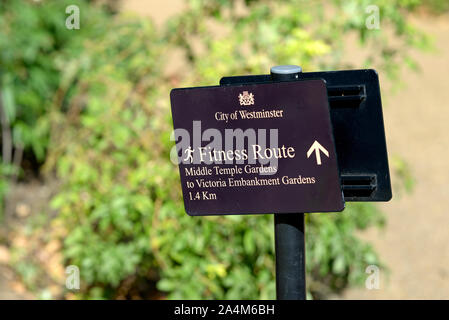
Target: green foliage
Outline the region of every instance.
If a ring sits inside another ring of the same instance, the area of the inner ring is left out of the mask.
[[[156,93],[155,82],[159,73],[159,57],[161,48],[152,25],[144,21],[134,22],[134,18],[108,25],[112,30],[101,37],[85,42],[88,49],[79,57],[69,62],[77,66],[77,85],[73,92],[74,97],[68,105],[70,117],[62,118],[59,125],[67,128],[63,135],[54,138],[54,144],[59,147],[56,151],[58,175],[65,181],[67,187],[53,200],[53,207],[60,209],[60,218],[71,229],[65,241],[66,257],[79,266],[86,282],[93,285],[97,283],[116,286],[126,277],[135,273],[137,268],[154,264],[150,246],[152,218],[158,200],[163,208],[174,203],[170,201],[171,186],[179,183],[166,154],[168,124],[166,120],[168,111],[155,104]]]
[[[79,71],[77,78],[83,91],[75,93],[85,95],[82,105],[72,104],[70,110],[84,110],[70,118],[65,118],[62,125],[68,128],[55,144],[61,147],[57,167],[59,175],[67,184],[51,204],[60,211],[60,220],[69,229],[65,242],[65,254],[72,264],[79,265],[83,279],[88,284],[87,297],[113,297],[113,291],[123,279],[135,275],[145,277],[153,267],[159,274],[158,289],[171,292],[170,297],[199,298],[274,297],[273,230],[271,223],[272,217],[236,217],[194,220],[184,213],[177,169],[169,160],[169,151],[172,145],[169,139],[171,124],[167,99],[160,99],[170,90],[156,83],[160,74],[158,57],[162,54],[159,41],[151,24],[129,19],[109,26],[115,31],[87,45],[92,49],[80,59],[88,62]],[[72,101],[79,101],[76,94]]]
[[[66,68],[65,61],[71,56],[76,56],[83,50],[82,41],[94,34],[102,31],[102,13],[94,8],[88,6],[86,1],[75,1],[80,8],[83,13],[83,28],[75,31],[68,30],[65,25],[66,16],[65,7],[75,2],[69,0],[57,0],[36,2],[21,0],[7,0],[0,2],[0,88],[2,95],[2,101],[11,127],[14,146],[30,150],[38,161],[44,161],[49,139],[50,125],[49,112],[54,100],[59,98],[57,92],[61,85],[61,69]],[[65,107],[61,103],[58,107]]]
[[[0,164],[0,223],[4,222],[3,221],[4,215],[4,200],[8,190],[8,186],[7,181],[8,176],[12,174],[12,168],[1,163]]]
[[[373,249],[371,245],[362,241],[356,236],[356,232],[372,226],[382,227],[385,222],[383,215],[371,204],[349,203],[343,214],[308,214],[307,219],[307,254],[306,259],[309,278],[309,289],[315,297],[322,297],[335,291],[337,292],[345,288],[349,285],[363,283],[366,278],[365,268],[369,265],[382,266],[378,256]]]
[[[14,110],[13,127],[22,143],[32,148],[38,157],[43,156],[49,142],[46,167],[55,169],[62,185],[51,206],[60,213],[51,224],[60,229],[66,263],[80,266],[82,281],[81,296],[88,298],[114,298],[134,281],[153,282],[170,298],[266,299],[275,297],[273,219],[271,215],[192,218],[184,213],[177,167],[169,161],[171,123],[168,91],[175,85],[217,84],[220,76],[250,73],[266,73],[273,64],[300,64],[307,70],[334,69],[341,66],[341,58],[344,53],[343,40],[347,34],[356,33],[360,42],[373,48],[367,60],[371,67],[383,68],[393,76],[410,48],[428,47],[427,37],[411,27],[401,12],[414,8],[411,1],[332,1],[331,16],[324,10],[323,2],[286,1],[281,2],[245,1],[246,7],[239,11],[232,2],[191,0],[185,11],[168,23],[162,36],[147,19],[120,16],[110,17],[82,1],[83,26],[80,31],[67,31],[60,24],[65,21],[63,1],[43,1],[38,4],[26,1],[8,1],[0,5],[1,26],[7,31],[0,36],[2,87],[11,89],[9,109]],[[363,281],[366,265],[381,264],[371,246],[356,238],[356,231],[382,224],[383,218],[371,205],[353,204],[340,214],[311,214],[307,216],[307,264],[311,294],[317,297]],[[166,79],[163,72],[170,53],[175,48],[184,50],[191,72]],[[379,6],[383,23],[391,26],[397,35],[393,39],[387,38],[383,29],[368,31],[365,26],[365,7],[373,2]],[[217,35],[210,31],[212,22],[220,31]],[[33,37],[31,45],[26,42]]]
[[[409,166],[406,161],[402,158],[396,155],[394,156],[393,156],[391,160],[394,171],[401,183],[404,187],[406,192],[410,192],[413,190],[414,184],[414,180]]]
[[[347,67],[357,68],[368,67],[382,70],[396,80],[399,69],[405,59],[410,64],[414,62],[408,52],[414,48],[425,49],[431,47],[431,40],[427,35],[413,27],[408,21],[405,11],[415,9],[421,2],[417,0],[405,1],[401,0],[387,1],[380,0],[324,1],[312,1],[290,0],[273,2],[257,0],[247,1],[247,8],[239,9],[233,1],[225,2],[218,0],[191,0],[185,12],[169,21],[167,34],[175,45],[183,47],[195,70],[194,78],[188,82],[215,83],[224,74],[230,75],[264,73],[273,65],[288,64],[300,64],[304,70],[327,70],[340,69],[345,51],[345,41],[348,35],[355,34],[363,47],[369,49],[364,61],[360,61]],[[366,12],[367,7],[375,5],[379,8],[380,29],[368,29],[365,24],[370,13]],[[393,31],[395,36],[391,37],[387,29]],[[201,39],[201,46],[194,40]],[[210,32],[216,29],[220,32]]]

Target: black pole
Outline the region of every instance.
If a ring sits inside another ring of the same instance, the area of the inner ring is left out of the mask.
[[[287,214],[274,214],[275,234],[276,270],[276,291],[278,300],[306,300],[305,261],[305,240],[304,213],[291,213]],[[286,81],[298,79],[302,69],[297,66],[276,66],[271,69],[271,76],[273,80],[280,81]]]
[[[289,214],[275,214],[274,220],[275,224],[275,239],[276,261],[276,291],[278,300],[305,300],[306,296],[305,265],[305,244],[304,221],[304,213]]]

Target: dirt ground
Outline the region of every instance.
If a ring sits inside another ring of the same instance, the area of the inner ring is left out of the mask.
[[[362,236],[372,242],[390,271],[390,275],[381,275],[380,290],[354,289],[347,290],[341,298],[348,299],[449,299],[449,192],[449,135],[448,131],[449,117],[449,16],[438,18],[422,18],[416,23],[423,29],[435,36],[437,52],[430,54],[417,54],[422,71],[418,73],[408,72],[401,75],[405,82],[405,87],[394,95],[388,94],[384,97],[384,117],[389,155],[400,155],[408,162],[415,180],[415,186],[412,194],[399,194],[393,190],[393,201],[378,205],[387,215],[387,227],[382,231],[371,230]]]

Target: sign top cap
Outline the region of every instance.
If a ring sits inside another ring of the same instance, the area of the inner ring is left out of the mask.
[[[271,73],[274,74],[289,74],[300,73],[302,72],[302,68],[300,66],[292,65],[278,65],[280,66],[275,66],[270,69]]]

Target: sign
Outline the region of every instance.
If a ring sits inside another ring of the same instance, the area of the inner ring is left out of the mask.
[[[192,216],[205,215],[283,213],[308,212],[336,212],[344,209],[344,205],[330,118],[327,91],[324,80],[309,80],[303,81],[174,89],[170,92],[176,145],[172,157],[179,165],[185,208],[187,213]]]

